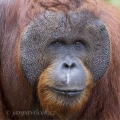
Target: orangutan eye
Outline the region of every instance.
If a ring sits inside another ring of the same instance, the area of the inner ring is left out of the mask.
[[[52,44],[57,47],[62,45],[62,42],[59,40],[56,41],[52,43]]]
[[[76,46],[80,46],[82,43],[82,41],[77,41],[73,44]]]

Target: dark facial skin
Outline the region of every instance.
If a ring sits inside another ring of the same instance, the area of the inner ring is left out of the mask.
[[[66,13],[62,11],[57,12],[53,11],[47,11],[32,21],[25,29],[22,36],[20,46],[20,58],[22,71],[26,79],[30,84],[32,86],[36,86],[42,73],[48,68],[51,68],[47,73],[49,79],[48,81],[52,84],[47,85],[47,89],[53,93],[59,96],[64,96],[63,99],[67,100],[76,98],[80,99],[83,92],[86,88],[88,82],[92,82],[91,84],[97,83],[106,71],[109,63],[110,57],[110,43],[108,33],[106,28],[103,22],[95,15],[91,12],[86,10],[79,12],[72,12]],[[66,101],[64,105],[69,105]]]

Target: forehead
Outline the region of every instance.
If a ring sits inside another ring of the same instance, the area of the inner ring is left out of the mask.
[[[61,10],[57,11],[52,11],[48,10],[46,11],[36,18],[29,24],[31,28],[35,28],[33,29],[40,32],[39,33],[45,34],[50,35],[48,34],[52,35],[52,37],[56,38],[61,37],[65,37],[69,36],[70,39],[70,36],[77,36],[78,34],[79,33],[83,31],[88,25],[89,24],[96,20],[97,19],[99,18],[94,14],[94,13],[87,10],[84,10],[80,12],[78,11],[74,11],[66,12]]]

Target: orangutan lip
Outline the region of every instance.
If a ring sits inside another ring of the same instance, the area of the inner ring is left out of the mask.
[[[69,97],[74,97],[80,94],[83,90],[62,90],[53,88],[49,88],[52,89],[50,90],[58,94],[63,95]]]

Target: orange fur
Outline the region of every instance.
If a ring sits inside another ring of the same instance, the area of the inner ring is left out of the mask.
[[[79,119],[88,120],[120,120],[120,11],[112,6],[98,0],[1,0],[0,3],[0,100],[2,105],[0,105],[0,119],[19,119],[22,117],[20,115],[11,117],[11,115],[6,115],[6,110],[14,111],[13,110],[17,111],[33,110],[33,103],[34,105],[33,98],[33,91],[29,85],[26,81],[21,71],[19,60],[19,49],[20,35],[23,30],[32,19],[40,14],[47,9],[57,10],[62,9],[65,11],[80,10],[85,8],[94,12],[101,18],[105,24],[109,32],[111,43],[111,59],[109,67],[106,73],[100,81],[99,83],[94,86],[91,93],[87,92],[85,93],[90,94],[90,96],[82,113],[83,114],[78,114]],[[41,93],[42,89],[44,92],[44,86],[52,84],[53,83],[47,83],[48,81],[46,77],[46,70],[40,78],[40,83],[38,83],[38,92],[40,99],[44,98],[45,94],[47,93],[48,97],[46,99],[50,98],[51,102],[50,103],[46,101],[41,101],[44,108],[44,102],[48,104],[46,105],[52,104],[54,94],[49,91],[42,94]],[[53,108],[61,112],[59,116],[64,112],[65,108],[61,111],[58,105]],[[74,107],[76,109],[71,110],[71,115],[77,108],[75,104]],[[84,102],[78,101],[78,106],[82,106],[80,105]],[[24,120],[29,116],[24,116]],[[41,82],[42,80],[42,76],[45,81]],[[38,109],[37,104],[35,109]],[[82,100],[86,102],[86,99]]]
[[[86,88],[82,94],[81,94],[80,98],[76,98],[74,99],[75,100],[71,99],[70,98],[68,102],[68,98],[64,98],[61,96],[59,96],[51,91],[50,91],[48,87],[56,86],[55,85],[55,83],[51,83],[52,79],[50,75],[51,75],[51,71],[55,68],[54,65],[53,66],[49,66],[41,75],[39,79],[38,85],[37,89],[38,87],[38,96],[41,104],[44,109],[48,111],[49,114],[52,111],[54,111],[56,115],[57,116],[61,119],[66,119],[72,117],[70,116],[76,113],[81,109],[82,109],[84,104],[85,104],[87,100],[91,90],[93,86],[92,77],[89,71],[90,70],[88,70],[84,67],[85,70],[87,74],[87,77]]]

